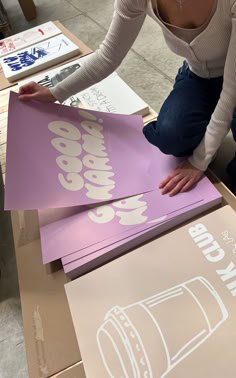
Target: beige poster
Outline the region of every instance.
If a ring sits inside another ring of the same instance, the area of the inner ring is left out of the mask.
[[[81,352],[87,378],[164,378],[236,378],[236,221],[236,213],[227,206],[144,246],[66,285],[66,291]]]

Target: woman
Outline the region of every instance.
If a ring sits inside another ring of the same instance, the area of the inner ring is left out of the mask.
[[[148,141],[158,147],[163,153],[178,156],[186,156],[188,159],[178,166],[159,186],[163,194],[168,193],[172,196],[179,192],[184,192],[197,182],[207,168],[230,128],[236,141],[236,114],[234,110],[236,106],[236,0],[115,0],[115,10],[110,28],[104,41],[94,55],[77,71],[50,90],[32,82],[20,88],[20,99],[24,100],[33,99],[41,101],[63,101],[70,96],[77,93],[107,77],[119,66],[135,40],[142,26],[147,14],[153,18],[162,29],[166,41],[171,51],[187,59],[178,72],[173,89],[161,109],[157,121],[151,123],[144,127],[143,132]],[[236,188],[236,157],[228,164],[227,171]]]

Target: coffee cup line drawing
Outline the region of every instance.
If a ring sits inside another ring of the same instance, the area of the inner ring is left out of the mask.
[[[104,322],[99,328],[96,335],[98,347],[104,366],[109,378],[163,378],[183,360],[189,356],[207,340],[221,325],[228,317],[228,312],[220,296],[208,280],[199,276],[154,295],[124,307],[114,306],[105,315]],[[167,311],[173,315],[173,321],[167,323],[165,319]],[[153,359],[152,344],[157,350],[157,358]],[[186,326],[186,319],[192,321],[191,328]],[[157,364],[158,356],[162,356]]]

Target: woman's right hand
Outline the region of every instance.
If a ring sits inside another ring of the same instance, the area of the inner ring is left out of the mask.
[[[49,89],[49,88],[42,86],[32,81],[24,85],[19,88],[19,99],[23,101],[34,100],[42,102],[55,102],[56,98],[54,97]]]

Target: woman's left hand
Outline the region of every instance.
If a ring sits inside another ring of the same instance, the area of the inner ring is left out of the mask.
[[[169,193],[169,196],[173,196],[180,192],[181,193],[185,192],[186,191],[192,187],[201,177],[203,173],[204,172],[196,168],[187,160],[186,160],[179,165],[169,176],[160,183],[159,188],[160,190],[161,188],[161,194],[164,194]]]

